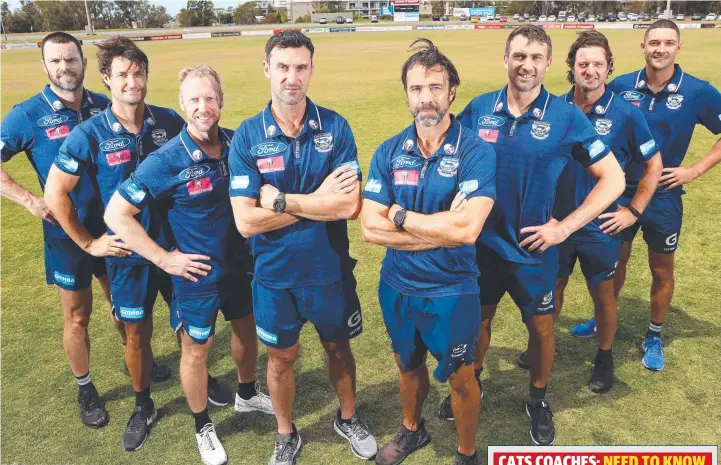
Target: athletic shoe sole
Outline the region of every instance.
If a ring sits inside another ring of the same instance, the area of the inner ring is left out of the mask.
[[[532,432],[532,427],[529,431],[529,434],[534,444],[538,446],[539,446],[543,445],[541,444],[534,439]],[[525,408],[526,410],[527,416],[531,419],[530,411],[529,411],[527,403]],[[555,440],[555,433],[553,439],[549,444],[542,444],[549,446],[554,444]]]
[[[662,371],[665,367],[665,360],[663,365],[659,368],[653,368],[648,366],[644,360],[644,358],[643,357],[641,361],[643,366],[647,369],[651,371],[656,372]],[[645,356],[645,341],[641,343],[640,349],[643,351]]]
[[[133,449],[125,449],[124,447],[124,450],[130,452],[134,452],[140,450],[147,440],[150,434],[151,427],[155,421],[157,417],[157,409],[154,409],[153,413],[150,418],[150,422],[148,424],[149,430],[148,428],[148,433],[143,440],[143,441],[137,448]]]
[[[94,429],[99,429],[105,426],[109,423],[109,415],[105,420],[99,423],[87,423],[80,421],[82,422],[84,426]]]
[[[350,437],[345,434],[339,427],[336,421],[334,421],[333,426],[338,435],[339,435],[348,441],[351,446],[352,453],[362,460],[369,461],[376,457],[377,453],[370,457],[365,457],[359,454],[354,448]]]
[[[595,332],[591,334],[577,334],[571,333],[571,335],[577,338],[582,339],[589,339],[593,338],[597,336],[597,333]]]
[[[207,399],[208,401],[208,402],[215,406],[220,407],[225,407],[231,404],[228,402],[222,403],[214,401],[209,395]]]

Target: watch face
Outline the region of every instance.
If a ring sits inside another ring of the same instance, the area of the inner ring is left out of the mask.
[[[275,199],[274,202],[273,206],[275,211],[278,212],[282,212],[284,211],[286,207],[286,203],[285,199]]]

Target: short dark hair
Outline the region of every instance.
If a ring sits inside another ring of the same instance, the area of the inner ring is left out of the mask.
[[[444,69],[448,77],[450,89],[456,89],[460,84],[460,80],[458,72],[456,68],[450,60],[429,40],[424,38],[420,38],[413,41],[409,47],[409,51],[414,51],[413,55],[410,56],[403,65],[401,71],[401,78],[404,89],[407,89],[407,74],[410,69],[416,66],[421,66],[426,69],[432,69],[440,66]]]
[[[44,37],[41,42],[41,55],[44,60],[44,47],[47,42],[59,44],[74,43],[76,46],[82,60],[84,58],[81,43],[77,38],[67,33],[63,32],[53,32]]]
[[[547,45],[548,57],[550,59],[552,55],[552,44],[550,36],[545,31],[542,27],[531,25],[524,25],[513,30],[506,40],[505,52],[504,56],[508,56],[510,51],[510,45],[514,38],[518,36],[523,36],[528,40],[527,44],[536,43]]]
[[[112,62],[115,58],[120,57],[124,58],[141,67],[149,74],[149,63],[147,55],[129,38],[122,36],[116,36],[102,41],[97,44],[98,49],[97,53],[98,67],[101,76],[106,76],[111,74]],[[103,83],[108,88],[108,84]]]
[[[660,19],[650,25],[646,30],[644,37],[644,42],[647,40],[649,32],[654,29],[671,29],[675,30],[678,38],[680,41],[680,30],[678,26],[675,22],[668,19]]]
[[[605,35],[598,31],[594,30],[587,30],[579,33],[577,39],[571,46],[567,57],[566,62],[569,67],[567,74],[567,79],[571,84],[575,84],[574,74],[573,71],[578,50],[582,48],[597,47],[602,48],[605,53],[605,57],[609,68],[608,76],[612,75],[614,68],[614,58],[607,39]]]
[[[274,48],[278,48],[282,49],[287,48],[301,48],[305,47],[309,50],[312,62],[314,51],[314,46],[310,38],[298,30],[288,29],[284,29],[271,37],[267,42],[265,48],[266,61],[269,62],[271,53]]]

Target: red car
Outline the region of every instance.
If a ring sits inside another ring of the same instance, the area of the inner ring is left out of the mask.
[[[501,16],[500,18],[500,22],[507,22],[507,17],[505,16]]]

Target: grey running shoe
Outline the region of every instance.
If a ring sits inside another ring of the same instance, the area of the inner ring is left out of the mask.
[[[333,426],[336,432],[342,437],[349,441],[353,453],[358,457],[364,460],[370,460],[375,457],[378,452],[378,446],[376,440],[370,432],[367,426],[355,415],[351,419],[350,423],[341,423],[340,410],[338,410]]]
[[[294,424],[292,426],[292,432],[289,434],[277,434],[275,439],[274,452],[268,464],[269,465],[294,465],[295,463],[296,457],[302,445],[302,440]]]

